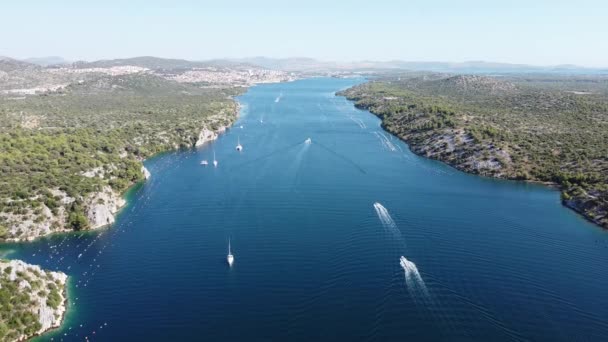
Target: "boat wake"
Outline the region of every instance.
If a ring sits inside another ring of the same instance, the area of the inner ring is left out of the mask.
[[[405,246],[405,242],[402,235],[400,230],[398,229],[396,224],[390,215],[387,209],[381,204],[377,202],[373,204],[373,205],[378,217],[387,231],[391,234],[393,238],[397,240],[401,245]]]
[[[380,220],[386,227],[396,228],[396,225],[394,221],[390,215],[387,209],[381,204],[377,202],[376,201],[373,205]]]
[[[275,100],[274,102],[276,103],[280,102],[280,101],[282,97],[282,92]]]
[[[378,138],[380,141],[383,147],[390,151],[396,151],[397,149],[393,143],[382,133],[378,132],[373,132]]]
[[[349,116],[349,120],[350,119],[357,124],[360,128],[364,129],[367,128],[363,121],[360,119],[354,118],[351,116]]]
[[[408,290],[412,296],[422,296],[426,298],[430,297],[428,289],[418,270],[416,265],[403,256],[401,256],[400,260],[400,264],[403,269],[405,273],[405,280]]]

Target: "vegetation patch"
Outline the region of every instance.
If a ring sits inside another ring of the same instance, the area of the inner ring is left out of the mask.
[[[598,224],[608,228],[608,78],[600,76],[559,77],[555,76],[520,76],[498,77],[434,74],[403,74],[396,76],[386,77],[354,87],[340,93],[355,102],[356,107],[368,110],[380,117],[384,128],[407,142],[415,153],[446,162],[460,170],[493,177],[555,183],[561,187],[563,203]]]

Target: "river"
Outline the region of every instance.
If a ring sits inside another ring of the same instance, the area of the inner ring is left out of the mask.
[[[70,275],[70,306],[63,328],[43,336],[41,340],[118,340],[297,341],[471,340],[486,341],[533,340],[559,341],[608,340],[608,233],[560,205],[559,192],[539,185],[489,179],[461,173],[441,163],[413,155],[405,144],[382,130],[378,117],[354,108],[352,103],[333,93],[364,81],[360,79],[316,78],[287,83],[254,86],[237,100],[243,105],[239,121],[216,141],[197,150],[166,153],[146,161],[152,179],[128,192],[129,201],[113,227],[97,232],[58,235],[27,243],[3,246],[10,256]],[[231,269],[225,261],[229,236],[236,261]],[[202,159],[213,160],[213,150],[219,162],[218,167],[199,165]],[[235,150],[238,141],[245,147],[240,153]]]

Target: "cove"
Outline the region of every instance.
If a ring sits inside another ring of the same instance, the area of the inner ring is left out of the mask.
[[[69,341],[96,340],[176,340],[243,341],[293,340],[358,341],[410,340],[485,341],[536,340],[560,341],[608,339],[608,234],[561,205],[558,192],[539,185],[489,179],[461,173],[441,163],[413,155],[407,145],[382,130],[379,119],[334,93],[364,81],[359,79],[315,78],[295,82],[255,86],[238,98],[242,106],[240,118],[230,130],[214,142],[197,150],[166,153],[145,162],[153,177],[127,195],[129,200],[113,227],[97,232],[56,235],[35,241],[2,246],[8,256],[70,275],[70,306],[63,327],[39,338]],[[228,237],[236,260],[232,269],[226,265]],[[212,160],[215,150],[219,166],[200,166],[201,159]],[[238,141],[245,147],[240,153],[235,150]]]

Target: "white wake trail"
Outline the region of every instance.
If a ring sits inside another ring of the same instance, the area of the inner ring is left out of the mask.
[[[394,221],[390,215],[387,209],[381,204],[377,202],[376,201],[373,205],[379,218],[383,224],[387,227],[394,228],[396,228],[396,225]]]
[[[277,103],[280,101],[283,95],[282,92],[275,100],[274,102]]]
[[[422,295],[426,298],[430,297],[429,296],[429,292],[426,285],[419,272],[416,265],[412,262],[407,259],[402,255],[400,259],[400,264],[403,269],[405,273],[405,281],[409,291],[411,295],[416,296]]]
[[[380,203],[376,202],[373,206],[380,220],[385,228],[393,237],[395,239],[405,248],[405,241],[399,229],[386,208]]]
[[[361,121],[363,120],[353,118],[352,116],[349,116],[350,121],[351,120],[359,126],[360,128],[364,129],[366,128],[365,124]]]
[[[387,147],[392,151],[396,151],[396,147],[395,146],[386,136],[386,135],[380,132],[378,133],[381,135],[385,142]]]

